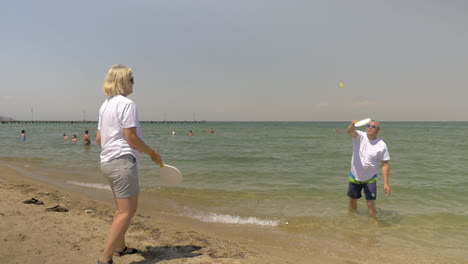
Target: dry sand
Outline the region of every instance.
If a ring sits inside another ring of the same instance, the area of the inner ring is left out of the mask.
[[[114,209],[112,202],[92,199],[80,193],[62,189],[21,175],[16,171],[4,166],[0,168],[0,263],[12,264],[96,263],[101,253],[105,237],[111,222]],[[137,264],[162,263],[242,263],[252,264],[271,263],[338,263],[324,256],[319,256],[302,251],[296,251],[260,242],[254,238],[239,239],[240,236],[218,231],[223,229],[221,224],[204,224],[205,228],[196,220],[186,220],[179,223],[168,218],[146,215],[140,210],[134,218],[127,235],[127,245],[140,249],[141,254],[113,258],[116,264],[130,263]],[[60,205],[68,209],[68,212],[47,212],[45,208]],[[44,202],[44,205],[26,204],[22,202],[33,197]],[[213,225],[213,232],[209,232],[209,225]],[[268,242],[268,237],[262,239]]]

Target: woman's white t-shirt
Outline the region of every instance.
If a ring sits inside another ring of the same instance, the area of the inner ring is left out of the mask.
[[[101,163],[110,161],[123,155],[128,154],[133,155],[138,162],[141,160],[141,153],[129,145],[124,134],[124,128],[136,127],[137,136],[142,140],[141,128],[138,119],[138,115],[136,105],[133,101],[122,95],[115,95],[105,100],[100,109],[99,114],[98,130],[100,130],[101,136],[101,146],[102,150],[100,156]]]

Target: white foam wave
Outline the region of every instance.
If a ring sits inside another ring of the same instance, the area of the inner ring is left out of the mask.
[[[110,186],[105,184],[91,183],[87,183],[72,181],[67,181],[67,183],[80,186],[92,188],[98,189],[111,190]]]
[[[240,224],[247,224],[263,226],[276,226],[280,225],[281,221],[280,220],[260,219],[256,217],[243,217],[223,214],[211,213],[201,213],[197,214],[194,214],[190,216],[197,219],[203,222],[214,223]]]

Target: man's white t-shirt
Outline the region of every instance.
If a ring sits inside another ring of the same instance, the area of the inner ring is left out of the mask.
[[[133,101],[122,95],[115,95],[105,100],[100,109],[99,116],[98,130],[100,130],[101,136],[101,146],[102,150],[100,155],[101,163],[110,161],[123,155],[128,154],[133,155],[138,162],[141,160],[141,153],[129,145],[124,134],[124,128],[136,127],[137,136],[142,140],[141,128],[138,119],[138,115],[136,105]]]
[[[381,161],[386,161],[390,160],[390,156],[385,142],[379,138],[373,140],[369,140],[366,132],[360,131],[356,131],[359,135],[355,138],[353,138],[353,153],[351,163],[351,172],[357,181],[366,181],[370,179],[377,174],[378,166]]]

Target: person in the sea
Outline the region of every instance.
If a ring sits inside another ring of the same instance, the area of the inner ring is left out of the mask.
[[[78,136],[74,135],[72,137],[72,142],[77,142],[77,137]]]
[[[138,253],[138,249],[126,247],[125,236],[138,205],[139,187],[137,165],[141,158],[142,153],[149,155],[152,161],[158,164],[162,164],[162,159],[159,152],[150,147],[143,142],[136,104],[126,96],[133,93],[134,80],[131,69],[122,65],[114,65],[109,69],[104,82],[104,92],[108,97],[103,103],[99,111],[99,117],[96,143],[102,148],[100,158],[102,175],[107,179],[112,190],[117,208],[106,240],[102,254],[98,262],[100,264],[113,264],[113,256],[120,256]]]
[[[357,130],[354,124],[358,121],[354,120],[347,128],[347,132],[353,139],[353,151],[351,163],[351,170],[349,174],[348,194],[349,198],[349,211],[352,213],[357,212],[357,200],[362,197],[362,190],[364,190],[365,198],[367,203],[368,211],[371,220],[377,223],[376,209],[377,187],[377,173],[380,162],[383,178],[383,187],[384,193],[388,196],[391,190],[389,182],[390,166],[389,164],[390,156],[386,143],[378,137],[380,126],[379,122],[373,120],[367,125],[366,132]]]
[[[26,140],[26,134],[25,130],[22,130],[21,133],[20,140],[22,141]]]
[[[86,129],[83,135],[83,141],[84,145],[90,145],[91,143],[89,135],[89,131],[87,130]]]
[[[69,140],[69,138],[64,132],[63,137],[64,140]]]

